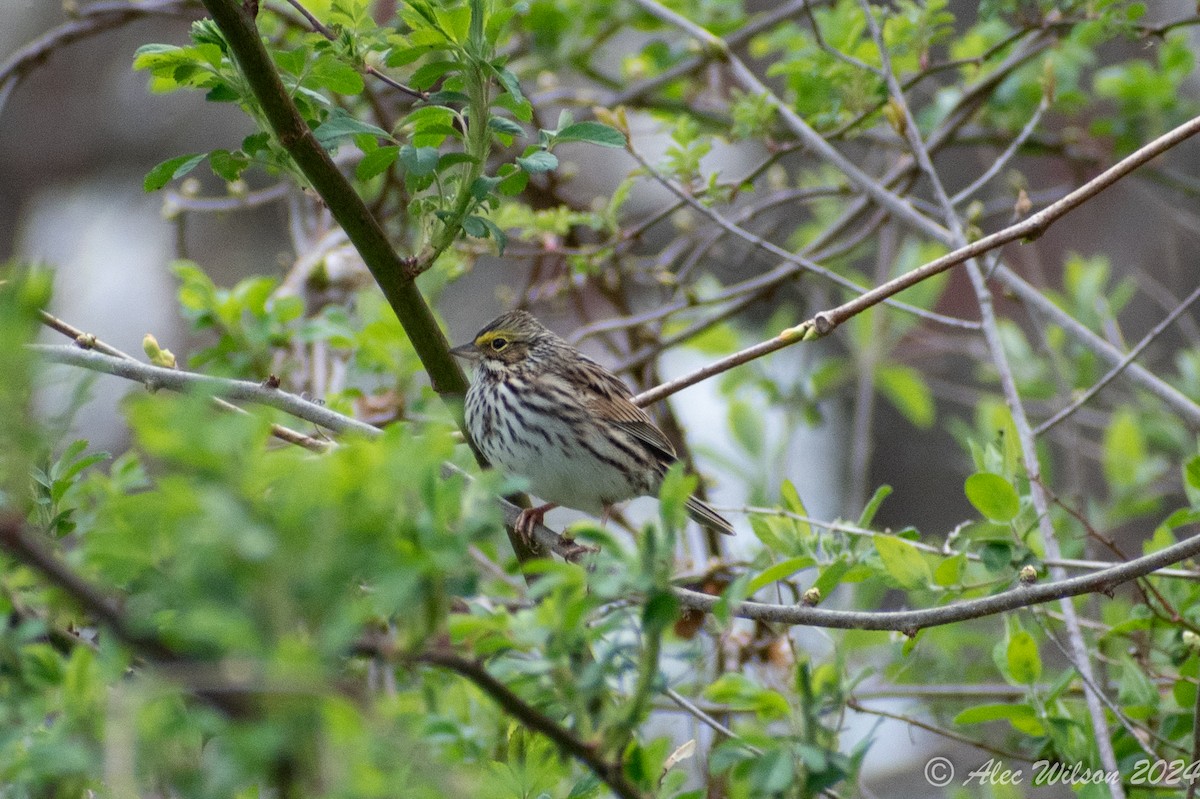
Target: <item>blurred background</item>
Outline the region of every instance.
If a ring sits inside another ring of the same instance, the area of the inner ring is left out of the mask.
[[[155,165],[175,155],[235,147],[254,129],[247,117],[231,104],[207,103],[200,92],[150,93],[146,75],[130,69],[137,48],[149,42],[186,44],[190,22],[202,16],[197,4],[169,2],[112,3],[128,11],[103,32],[75,38],[61,4],[0,0],[0,257],[43,263],[57,272],[54,313],[127,352],[137,353],[147,332],[185,359],[196,340],[176,308],[177,280],[168,267],[178,257],[193,259],[221,286],[253,274],[287,276],[298,260],[291,211],[308,199],[262,175],[248,175],[251,208],[180,212],[181,190],[207,197],[225,189],[206,169],[196,170],[195,183],[146,194],[141,181]],[[874,402],[868,456],[853,461],[847,443],[856,408],[852,391],[821,399],[814,414],[801,418],[759,393],[745,392],[744,407],[778,449],[756,454],[736,446],[715,380],[687,390],[671,401],[711,487],[714,504],[732,509],[774,498],[783,477],[795,482],[813,517],[853,517],[876,485],[889,484],[895,491],[877,518],[877,526],[944,533],[975,514],[962,494],[931,490],[954,482],[968,461],[943,417],[970,417],[977,396],[969,385],[986,357],[978,337],[915,335],[905,352],[929,376],[940,423],[922,431],[888,402]],[[1004,251],[1011,266],[1037,284],[1059,285],[1063,264],[1074,255],[1106,258],[1116,278],[1131,277],[1139,290],[1121,317],[1120,339],[1134,343],[1196,284],[1200,218],[1200,149],[1193,142],[1172,153],[1169,166],[1130,177],[1052,227],[1036,242]],[[445,288],[439,308],[453,342],[458,343],[522,297],[545,322],[567,337],[587,322],[613,317],[614,309],[595,291],[568,297],[555,282],[578,278],[551,274],[539,280],[540,260],[518,254],[508,257],[480,256],[469,274]],[[914,766],[946,745],[906,725],[851,717],[879,740],[868,761],[881,795],[934,796]],[[1048,138],[1075,147],[1075,169],[1029,153],[1013,166],[1027,176],[1035,207],[1077,185],[1117,158],[1109,142],[1081,137],[1076,121],[1050,115],[1044,124]],[[587,198],[608,196],[636,163],[622,151],[563,147],[564,194]],[[89,388],[95,399],[78,412],[95,447],[120,451],[126,438],[115,405],[130,387],[114,379],[99,379]],[[701,267],[725,283],[776,263],[744,241],[726,240],[709,250]],[[760,364],[779,386],[802,385],[819,359],[841,349],[836,337],[818,346],[788,349]],[[761,141],[718,146],[703,162],[727,177],[748,173],[765,154]],[[937,160],[946,180],[960,188],[985,168],[993,151],[966,150]],[[1200,340],[1194,314],[1190,313],[1142,361],[1150,368],[1175,369],[1171,356],[1180,343]],[[671,141],[653,116],[630,115],[635,147],[654,163]],[[646,231],[639,254],[656,258],[683,226],[708,224],[696,216],[670,219]],[[976,318],[975,300],[962,274],[955,272],[938,308],[944,313]],[[653,213],[670,199],[665,189],[641,180],[625,210],[633,220]],[[833,303],[828,289],[806,282],[779,288],[808,315]],[[746,307],[735,320],[752,342],[780,302],[776,296]],[[664,379],[688,372],[713,357],[697,350],[678,350],[664,356],[658,375]],[[643,47],[649,34],[627,32],[604,43],[616,74],[622,57]],[[1146,24],[1181,18],[1196,11],[1187,0],[1147,3]],[[783,242],[796,226],[793,208],[755,219],[764,235],[779,231]],[[880,171],[893,154],[868,142],[850,147],[870,171]],[[1147,47],[1143,41],[1119,40],[1103,44],[1098,61],[1119,60]],[[652,309],[663,300],[659,288],[648,284],[643,295],[630,295],[630,314]],[[831,650],[823,632],[800,630],[796,638],[807,651],[826,654]],[[989,231],[1011,211],[1012,202],[1002,192],[989,210]],[[47,391],[47,414],[60,411],[73,390]],[[581,346],[603,362],[620,361],[592,337]],[[950,8],[966,22],[973,22],[974,3],[956,2]],[[546,93],[570,84],[572,76],[544,76]],[[634,518],[653,512],[653,500],[636,501],[628,512]],[[1000,312],[1022,318],[1024,311],[1002,296]],[[1188,103],[1200,95],[1194,75],[1184,83]],[[804,164],[800,152],[781,161],[782,169]],[[695,541],[696,568],[703,567],[703,550]],[[748,3],[751,10],[770,10],[771,3]],[[575,518],[561,510],[552,524]],[[63,383],[81,379],[64,371]],[[737,546],[754,543],[745,533]],[[1184,31],[1196,43],[1195,26]]]

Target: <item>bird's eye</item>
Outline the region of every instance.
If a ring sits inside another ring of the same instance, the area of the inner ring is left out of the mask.
[[[500,337],[492,339],[490,343],[492,350],[497,352],[501,351],[507,347],[509,343],[507,339]]]

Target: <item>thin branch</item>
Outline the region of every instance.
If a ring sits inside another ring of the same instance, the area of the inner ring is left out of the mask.
[[[123,643],[140,656],[153,663],[168,666],[181,665],[191,662],[190,658],[172,648],[156,636],[135,627],[125,614],[119,602],[79,575],[60,559],[28,530],[23,520],[15,513],[0,514],[0,547],[63,591],[113,633]],[[192,690],[194,695],[233,718],[243,718],[252,710],[248,698],[201,690]]]
[[[738,58],[729,49],[722,39],[655,0],[632,0],[636,4],[657,18],[674,26],[696,39],[710,51],[726,61],[736,82],[746,91],[764,98],[773,108],[787,127],[814,153],[840,171],[861,191],[898,218],[916,229],[941,241],[947,240],[948,231],[915,209],[908,201],[892,192],[857,166],[852,159],[835,148],[765,84]]]
[[[1066,332],[1108,364],[1113,367],[1123,360],[1125,353],[1086,327],[1005,265],[1001,263],[991,275],[1008,290]],[[1200,427],[1200,405],[1158,376],[1136,363],[1132,363],[1125,370],[1126,377],[1157,397],[1187,420],[1194,427]]]
[[[734,615],[755,620],[845,629],[890,630],[914,633],[921,628],[946,624],[1096,591],[1107,592],[1119,585],[1200,554],[1200,536],[1195,536],[1157,552],[1081,576],[1016,588],[1004,593],[925,610],[874,612],[842,611],[751,602],[738,603],[732,610]],[[218,394],[266,404],[337,432],[353,431],[369,436],[379,436],[377,429],[300,398],[250,382],[203,376],[124,360],[99,353],[46,345],[30,345],[32,349],[52,359],[165,388],[180,390],[196,388]],[[684,607],[709,612],[722,598],[685,589],[674,590]],[[558,545],[553,530],[539,528],[534,535],[541,542]],[[507,519],[514,519],[520,508],[511,503],[501,502]]]
[[[1117,377],[1155,340],[1200,297],[1200,287],[1198,287],[1148,333],[1107,373],[1088,389],[1067,406],[1033,430],[1033,436],[1040,436],[1084,405]]]
[[[378,428],[292,394],[254,382],[215,377],[150,365],[128,358],[66,346],[46,345],[28,345],[30,349],[48,360],[112,375],[140,383],[152,390],[165,389],[182,392],[201,392],[214,396],[251,402],[274,408],[336,433],[353,433],[373,438],[383,434]],[[568,560],[576,561],[590,549],[564,538],[542,524],[534,530],[534,539],[540,546]],[[501,499],[506,527],[511,530],[522,508]],[[455,466],[447,464],[446,469],[465,474]]]
[[[99,339],[94,335],[83,332],[61,319],[42,310],[38,313],[43,324],[69,337],[80,347],[86,350],[94,350],[109,356],[133,363],[141,363],[131,356]],[[312,451],[322,451],[328,448],[328,442],[309,436],[278,424],[271,424],[271,434],[283,441],[301,446]],[[239,413],[247,413],[244,409],[217,397],[213,397],[213,403],[222,410]]]
[[[751,506],[729,506],[713,505],[714,509],[721,512],[779,516],[796,520],[832,532],[871,538],[886,536],[890,534],[864,528],[842,521],[832,522],[778,508]],[[1041,558],[1040,562],[1047,566],[1059,566],[1072,569],[1093,571],[1106,569],[1116,564],[1110,561],[1067,558],[1051,559]],[[907,542],[916,549],[938,556],[961,554],[968,560],[981,563],[983,559],[979,554],[948,549],[949,537],[945,549],[917,540]],[[1200,582],[1200,572],[1178,569],[1157,570],[1154,576]],[[1127,557],[1121,554],[1123,562],[1127,562]],[[969,523],[961,522],[959,528]]]
[[[1089,574],[1030,585],[1022,585],[1001,593],[922,610],[880,611],[848,611],[746,601],[730,605],[730,614],[741,618],[792,625],[804,625],[837,629],[853,629],[902,632],[912,635],[924,628],[944,625],[1095,592],[1107,593],[1120,585],[1200,554],[1200,534],[1151,554]],[[676,587],[674,591],[684,607],[707,612],[726,602],[723,598]]]
[[[62,48],[75,42],[147,16],[192,16],[184,12],[199,5],[193,0],[147,0],[143,2],[96,2],[77,9],[76,18],[53,29],[17,50],[0,65],[0,113],[14,88],[32,70]]]
[[[284,391],[251,381],[233,380],[160,367],[68,346],[32,344],[28,346],[30,350],[49,361],[80,367],[113,375],[141,383],[151,390],[164,388],[181,392],[198,392],[233,400],[243,400],[271,407],[338,433],[354,432],[373,436],[379,433],[376,428]]]
[[[747,750],[758,756],[762,755],[763,751],[757,747],[747,742],[695,703],[672,688],[664,688],[664,694],[669,698],[681,709],[709,727],[719,734],[742,744]]]
[[[950,198],[950,202],[956,206],[972,196],[991,180],[1015,155],[1020,148],[1033,133],[1050,104],[1050,98],[1044,94],[1037,108],[1026,125],[988,169],[969,185]]]
[[[660,385],[639,395],[637,399],[641,405],[651,404],[705,379],[798,342],[827,335],[850,318],[909,287],[1007,243],[1041,235],[1054,222],[1134,170],[1200,132],[1200,117],[1196,117],[1152,141],[1059,200],[1020,222],[961,247],[830,310],[821,312],[801,324],[780,332],[777,336],[716,361],[692,373]],[[1120,360],[1124,355],[1078,323],[1003,264],[992,274],[1028,302],[1036,303],[1072,334],[1107,360]],[[1146,370],[1140,370],[1141,382],[1188,420],[1193,426],[1200,427],[1200,406]]]
[[[887,718],[924,730],[931,733],[999,756],[1007,760],[1033,762],[1032,759],[1019,753],[1003,750],[948,729],[929,723],[913,717],[879,709],[864,707],[855,697],[847,697],[845,703],[846,707],[861,713]]]
[[[547,737],[562,751],[584,764],[618,796],[624,799],[640,799],[644,795],[626,778],[621,762],[606,760],[599,755],[597,747],[581,740],[570,730],[529,704],[486,670],[480,663],[444,650],[430,650],[414,656],[413,661],[453,671],[473,683],[509,714],[527,727]]]
[[[791,252],[741,227],[697,200],[675,181],[664,175],[656,169],[630,144],[626,149],[649,175],[675,195],[688,206],[707,217],[728,233],[743,239],[756,247],[861,295],[867,292],[865,288],[800,254]],[[894,300],[886,300],[887,304],[926,319],[955,328],[976,329],[977,323],[943,315]]]
[[[1000,333],[991,293],[977,259],[966,260],[966,270],[978,302],[984,336],[1017,433],[1023,464],[1030,481],[1030,493],[1046,555],[1052,558],[1061,557],[1058,541],[1050,517],[1047,496],[1039,481],[1040,467],[1035,440]],[[868,0],[859,0],[874,42],[879,53],[892,101],[898,104],[904,116],[904,130],[914,157],[929,181],[955,246],[968,244],[961,221],[931,160],[903,91],[895,77],[881,27]],[[1108,702],[1095,681],[1090,655],[1073,603],[1064,597],[1060,602],[1074,664],[1085,684],[1084,695],[1101,764],[1109,773],[1117,771],[1117,762],[1103,705]],[[1115,799],[1124,799],[1124,790],[1119,784],[1109,787]],[[1050,573],[1058,580],[1065,576],[1064,569],[1051,566]]]
[[[605,99],[602,104],[611,107],[632,103],[659,88],[675,80],[688,76],[712,61],[714,57],[710,52],[687,58],[659,74],[640,82],[636,83]],[[725,37],[725,44],[730,48],[737,48],[759,33],[768,29],[796,15],[807,7],[811,0],[793,0],[763,14]]]
[[[425,92],[411,88],[399,82],[370,65],[364,65],[364,71],[402,93],[419,100],[427,100],[429,95]],[[336,33],[322,23],[297,0],[285,0],[287,4],[303,17],[313,29],[331,41],[336,41]]]
[[[324,201],[330,212],[358,251],[393,309],[430,378],[435,391],[452,400],[465,394],[467,383],[465,376],[449,352],[449,345],[431,310],[411,278],[412,261],[397,254],[381,225],[314,135],[294,104],[275,67],[258,32],[250,7],[233,0],[202,0],[224,35],[241,71],[274,135]]]

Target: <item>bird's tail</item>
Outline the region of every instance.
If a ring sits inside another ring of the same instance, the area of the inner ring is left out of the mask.
[[[726,535],[734,535],[734,530],[730,522],[724,518],[708,505],[694,496],[689,496],[685,505],[688,516],[701,525]]]

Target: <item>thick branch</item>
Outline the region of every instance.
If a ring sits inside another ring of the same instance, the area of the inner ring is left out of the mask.
[[[380,224],[316,138],[291,99],[259,35],[250,7],[231,0],[202,0],[223,34],[274,135],[316,190],[363,259],[396,315],[430,378],[434,390],[447,399],[461,429],[461,401],[468,383],[459,365],[449,353],[449,345],[432,312],[412,279],[414,260],[398,257]],[[542,554],[510,530],[508,537],[520,561],[525,562]],[[475,451],[476,458],[485,465],[482,455]]]
[[[409,276],[409,263],[397,255],[381,226],[349,182],[318,142],[288,94],[260,37],[253,18],[243,5],[233,0],[202,0],[222,32],[274,135],[321,197],[363,259],[397,316],[429,375],[435,390],[442,395],[461,396],[468,386],[462,371],[449,353],[449,346],[428,305]]]

